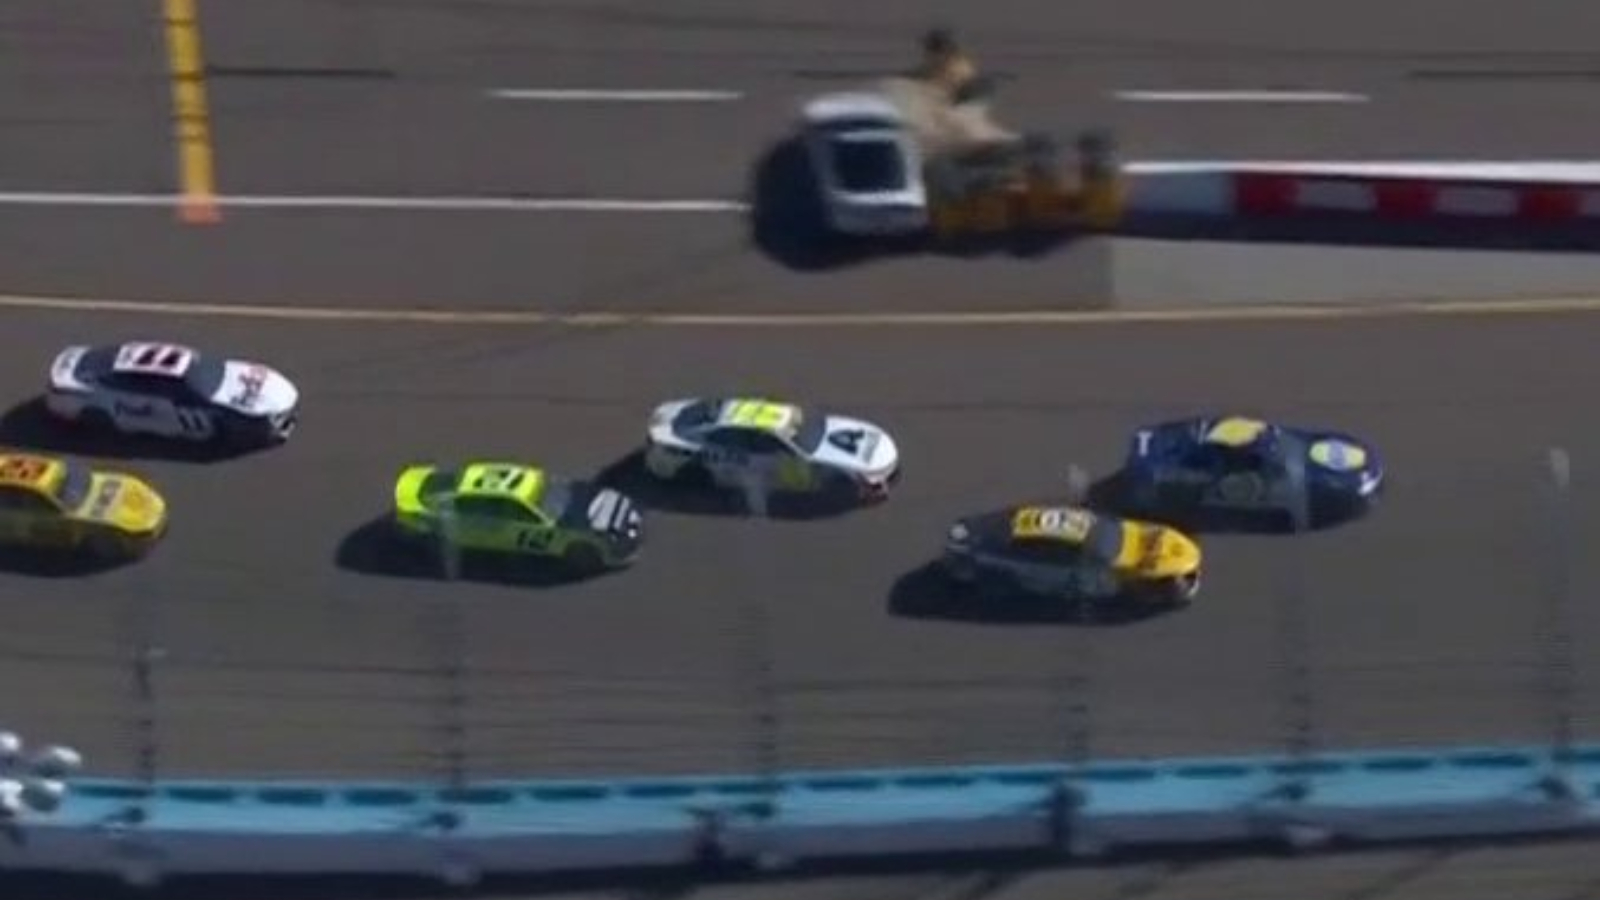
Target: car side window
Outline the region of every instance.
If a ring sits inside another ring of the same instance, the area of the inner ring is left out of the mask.
[[[529,511],[517,501],[502,497],[467,496],[457,498],[454,505],[455,511],[458,515],[475,519],[489,519],[509,522],[531,518]]]
[[[1021,540],[1013,543],[1013,555],[1021,562],[1056,565],[1067,565],[1077,562],[1081,555],[1079,547],[1057,541]]]
[[[765,455],[788,452],[788,447],[781,439],[763,432],[740,428],[727,427],[717,429],[709,433],[705,439],[706,443],[713,448],[750,455]]]
[[[103,383],[113,390],[181,402],[188,402],[193,400],[186,382],[162,376],[151,376],[134,373],[116,373],[104,379]]]

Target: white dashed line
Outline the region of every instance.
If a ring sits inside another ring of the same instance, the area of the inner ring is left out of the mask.
[[[215,197],[216,205],[223,208],[264,209],[477,212],[731,213],[747,211],[748,205],[739,201],[718,199],[569,198],[547,197],[320,195],[231,195]],[[178,194],[162,194],[0,191],[0,206],[155,207],[173,207],[183,198]]]
[[[708,103],[731,102],[743,99],[742,92],[722,90],[676,89],[559,89],[501,88],[487,91],[489,97],[504,100],[573,103]]]
[[[1371,97],[1358,93],[1331,91],[1243,90],[1120,90],[1112,93],[1116,99],[1127,102],[1150,103],[1245,103],[1268,104],[1353,104],[1371,102]]]

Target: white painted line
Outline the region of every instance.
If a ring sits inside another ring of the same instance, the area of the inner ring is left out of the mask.
[[[1119,90],[1112,93],[1117,99],[1127,102],[1160,103],[1207,103],[1346,104],[1370,102],[1371,97],[1358,93],[1331,91],[1243,90]]]
[[[496,99],[524,101],[559,102],[680,103],[705,103],[730,102],[742,99],[743,94],[736,91],[687,89],[545,89],[501,88],[488,91],[489,96]]]
[[[229,208],[412,211],[509,212],[731,213],[748,211],[748,204],[739,201],[715,199],[672,199],[446,196],[288,195],[233,195],[216,197],[217,206]],[[182,201],[182,194],[0,191],[0,206],[155,207],[170,207]]]

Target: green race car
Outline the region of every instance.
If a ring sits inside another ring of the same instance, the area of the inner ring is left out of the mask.
[[[632,563],[642,545],[642,517],[632,500],[611,489],[583,481],[556,477],[537,467],[518,463],[479,462],[456,466],[413,465],[401,472],[395,487],[394,523],[403,536],[426,539],[448,548],[502,555],[552,557],[586,570],[617,568]]]

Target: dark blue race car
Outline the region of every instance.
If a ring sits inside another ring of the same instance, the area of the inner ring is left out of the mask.
[[[1134,434],[1122,476],[1124,501],[1146,515],[1197,513],[1271,514],[1299,524],[1332,517],[1343,518],[1363,512],[1375,502],[1383,488],[1384,470],[1375,450],[1346,434],[1290,427],[1244,416],[1208,416],[1165,422],[1140,429]]]

